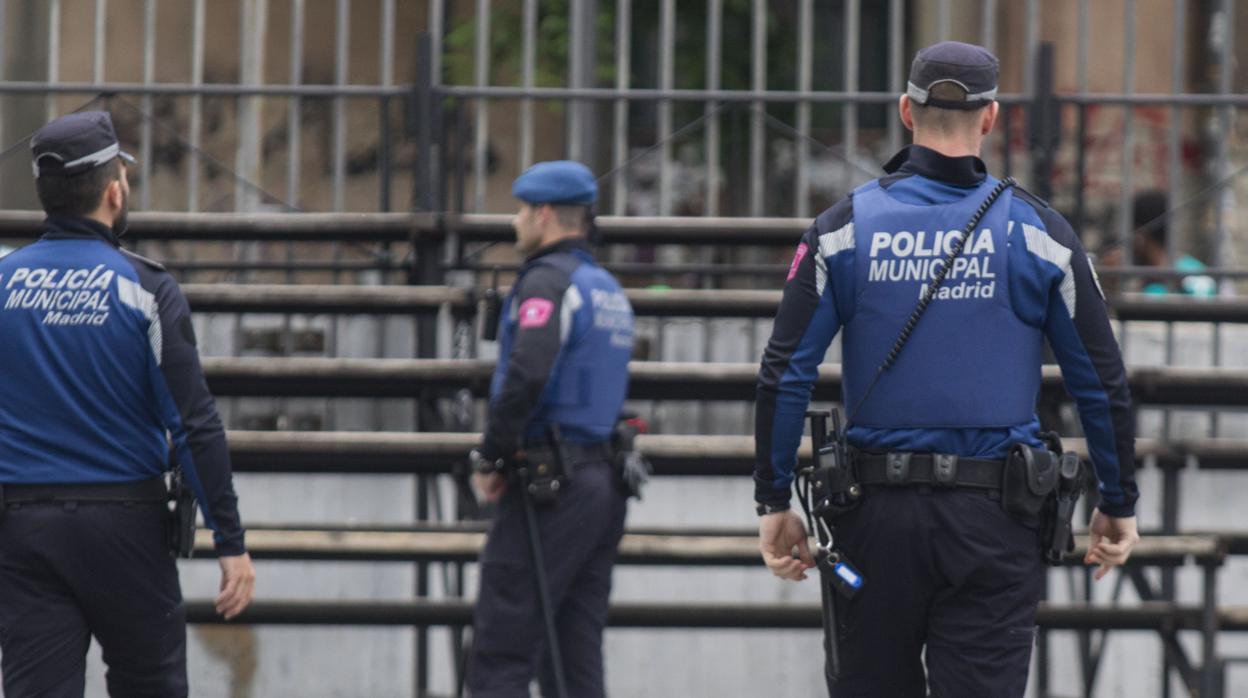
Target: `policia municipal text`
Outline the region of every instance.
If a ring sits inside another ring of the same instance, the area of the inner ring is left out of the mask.
[[[1044,342],[1048,340],[1077,406],[1100,490],[1086,563],[1099,565],[1096,578],[1125,561],[1138,538],[1135,519],[1134,442],[1130,400],[1120,355],[1090,261],[1069,224],[1043,201],[988,174],[978,154],[996,119],[997,58],[980,47],[947,41],[919,51],[898,110],[915,141],[885,165],[886,175],[863,186],[816,218],[798,247],[759,373],[756,410],[756,488],[762,557],[776,576],[799,581],[816,565],[824,588],[828,687],[835,696],[910,697],[1023,696],[1046,560],[1068,550],[1070,515],[1080,487],[1080,461],[1041,431],[1035,412]],[[844,429],[825,435],[822,418],[816,420],[817,467],[796,474],[796,454],[817,368],[833,338],[842,328]],[[795,474],[821,543],[812,555],[803,519],[788,509]]]

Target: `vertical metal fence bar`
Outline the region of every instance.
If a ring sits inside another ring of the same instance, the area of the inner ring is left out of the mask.
[[[56,83],[59,79],[60,49],[61,0],[48,0],[49,17],[48,26],[48,59],[47,78],[49,83]],[[57,105],[55,96],[49,93],[45,99],[47,121],[57,117]]]
[[[200,155],[202,127],[202,96],[196,94],[190,98],[187,171],[187,211],[196,212],[199,208]],[[192,10],[191,71],[190,81],[193,86],[202,85],[204,69],[205,0],[194,0]]]
[[[720,119],[717,114],[707,118],[704,134],[706,154],[706,187],[704,215],[718,217],[720,208],[720,175],[721,165],[720,152],[721,142]],[[723,0],[708,0],[707,49],[707,69],[706,86],[708,90],[720,90],[721,80]],[[705,109],[708,114],[719,108],[719,103],[711,101],[706,104]]]
[[[858,77],[860,50],[860,0],[845,0],[845,25],[847,29],[845,44],[845,63],[844,82],[845,90],[850,93],[858,92],[859,85]],[[852,165],[855,159],[857,149],[858,109],[856,103],[850,102],[843,106],[843,133],[842,142],[844,155],[842,195],[849,193],[853,186],[855,174]]]
[[[800,218],[809,217],[810,182],[809,175],[809,143],[811,123],[811,104],[805,100],[796,104],[797,137],[794,144],[796,155],[796,178],[794,190],[795,198],[795,215]],[[810,91],[812,87],[813,43],[813,0],[800,0],[798,26],[799,37],[798,46],[798,69],[797,90],[804,93]]]
[[[991,52],[996,53],[997,5],[997,0],[982,0],[981,11],[981,45]]]
[[[1168,232],[1166,243],[1167,259],[1174,260],[1178,257],[1178,233],[1181,228],[1174,213],[1170,213],[1181,199],[1181,165],[1182,108],[1176,104],[1171,107],[1167,146],[1168,170],[1168,182],[1167,218],[1165,225]],[[1184,88],[1186,45],[1186,0],[1174,0],[1173,29],[1172,40],[1173,46],[1171,63],[1172,69],[1172,79],[1171,94],[1176,95],[1182,93]]]
[[[614,108],[613,158],[612,207],[613,214],[619,216],[625,215],[627,210],[628,170],[623,166],[628,156],[628,137],[629,103],[626,98],[615,99]],[[617,9],[615,43],[616,62],[615,66],[616,76],[615,85],[618,90],[628,89],[631,77],[631,0],[618,0]]]
[[[302,125],[302,99],[295,95],[288,100],[287,132],[286,201],[298,208],[301,197],[300,192]],[[290,22],[290,73],[289,80],[291,85],[302,85],[304,58],[305,24],[305,0],[292,0]]]
[[[390,100],[386,96],[378,100],[380,132],[378,172],[379,190],[379,206],[382,212],[389,212],[391,208],[391,150],[393,146],[390,113]],[[382,0],[382,9],[379,30],[381,34],[381,44],[379,48],[379,74],[382,86],[391,88],[394,84],[395,24],[395,0]],[[381,275],[381,282],[386,283],[389,271],[382,270]],[[383,246],[387,259],[390,245],[386,242]],[[380,321],[383,326],[389,321],[384,319]]]
[[[1123,247],[1125,260],[1129,263],[1132,258],[1134,223],[1132,219],[1133,176],[1134,162],[1134,108],[1128,105],[1123,108],[1122,136],[1123,142],[1119,204],[1119,239]],[[1135,16],[1135,0],[1124,0],[1124,47],[1125,59],[1123,65],[1123,94],[1130,94],[1134,92],[1135,73],[1134,64],[1136,49]]]
[[[749,184],[749,216],[762,216],[764,212],[764,189],[766,164],[765,159],[766,153],[764,125],[765,102],[759,100],[751,103],[750,125]],[[762,0],[754,0],[751,26],[752,48],[751,53],[752,75],[751,86],[754,91],[759,92],[766,90],[767,14],[767,4]]]
[[[937,18],[938,40],[945,41],[951,38],[951,5],[950,0],[939,0],[937,6]]]
[[[93,84],[102,84],[105,80],[106,54],[107,20],[107,0],[95,0],[94,7],[94,21],[92,79]]]
[[[535,86],[536,41],[538,10],[537,0],[524,0],[522,40],[522,83],[527,90]],[[533,99],[523,98],[520,104],[519,132],[520,144],[520,170],[526,169],[533,163]]]
[[[476,124],[474,141],[473,178],[474,185],[473,212],[480,213],[485,209],[486,169],[489,127],[488,100],[478,98],[475,102]],[[489,60],[490,4],[489,0],[476,0],[475,58],[474,63],[475,83],[477,87],[487,87],[489,76]]]
[[[1233,257],[1229,253],[1229,232],[1226,226],[1227,215],[1234,209],[1234,191],[1232,183],[1224,181],[1230,176],[1228,147],[1232,134],[1234,107],[1224,107],[1219,110],[1219,130],[1216,175],[1216,180],[1220,185],[1215,213],[1216,246],[1213,266],[1220,268],[1228,264]],[[1223,95],[1231,93],[1231,81],[1234,62],[1235,12],[1235,0],[1223,0],[1221,4],[1223,17],[1221,61],[1218,86],[1218,94]],[[1218,287],[1224,287],[1228,282],[1221,280]]]
[[[1039,37],[1039,0],[1027,0],[1025,6],[1025,18],[1023,50],[1022,58],[1024,91],[1028,99],[1034,99],[1036,90],[1034,65],[1038,55]],[[1019,172],[1031,172],[1031,162],[1028,156],[1028,148],[1023,147],[1019,156],[1022,162],[1018,163]],[[1024,117],[1022,121],[1025,130],[1027,121],[1025,112],[1019,115]],[[1007,131],[1006,149],[1010,146],[1009,135]]]
[[[905,89],[903,73],[905,56],[904,5],[903,0],[890,0],[889,8],[888,47],[889,45],[888,82],[890,91],[899,96]],[[902,126],[899,117],[890,110],[887,114],[889,154],[895,153],[901,148],[902,136]]]
[[[261,115],[263,107],[262,97],[240,97],[238,101],[238,113],[239,129],[235,159],[235,211],[253,211],[260,202],[258,194],[248,183],[259,181],[260,167]],[[267,40],[268,0],[245,0],[240,15],[240,83],[248,85],[259,85],[263,83],[264,50]]]
[[[582,0],[568,3],[568,61],[567,86],[574,88],[591,87],[591,82],[586,75],[584,50],[585,46],[584,32],[592,31],[592,27],[587,27],[587,5],[594,0]],[[565,152],[568,159],[579,161],[584,160],[588,154],[583,152],[585,128],[585,102],[578,99],[565,100],[566,128]]]
[[[665,99],[659,101],[657,113],[657,134],[660,144],[659,183],[659,215],[666,216],[672,214],[672,152],[670,139],[672,134],[672,101]],[[675,0],[663,0],[661,6],[660,35],[660,90],[671,90],[674,84],[675,44],[675,27],[676,23]]]
[[[152,95],[144,95],[140,101],[145,117],[141,119],[140,136],[140,179],[142,184],[139,196],[139,209],[148,211],[151,207],[151,178],[153,153],[151,116],[153,112]],[[156,53],[156,0],[145,0],[143,39],[144,44],[143,61],[143,83],[150,86],[154,81]]]
[[[345,210],[345,186],[347,115],[345,98],[340,96],[334,98],[332,162],[332,209],[336,212]],[[338,0],[336,8],[335,71],[335,85],[344,86],[349,82],[350,34],[350,0]]]

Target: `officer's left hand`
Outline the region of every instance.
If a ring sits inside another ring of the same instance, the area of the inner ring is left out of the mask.
[[[251,602],[254,593],[255,572],[249,553],[233,556],[219,556],[219,564],[221,571],[220,592],[216,600],[215,610],[227,620],[237,617]]]
[[[502,496],[506,489],[507,482],[505,476],[500,471],[490,473],[473,473],[472,482],[474,488],[485,502],[492,503],[497,502]]]
[[[765,563],[775,576],[794,581],[806,580],[805,570],[813,568],[816,564],[809,548],[805,525],[800,517],[792,511],[781,511],[760,516],[759,535],[759,548]],[[799,558],[793,558],[793,551],[796,546]]]

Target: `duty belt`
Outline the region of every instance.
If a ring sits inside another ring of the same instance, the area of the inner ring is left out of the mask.
[[[0,506],[15,503],[56,502],[164,502],[168,497],[164,476],[144,480],[118,483],[17,484],[9,483],[0,485]]]
[[[612,455],[610,445],[606,442],[591,444],[579,444],[565,441],[560,447],[561,454],[566,461],[564,466],[570,466],[603,461],[610,462]],[[540,442],[536,442],[526,445],[525,450],[535,453],[550,451],[550,445]]]
[[[856,457],[858,480],[861,485],[905,486],[910,485],[930,485],[936,487],[957,487],[987,490],[1001,490],[1005,460],[994,460],[967,458],[949,454],[940,454],[896,452],[882,454],[859,452]]]

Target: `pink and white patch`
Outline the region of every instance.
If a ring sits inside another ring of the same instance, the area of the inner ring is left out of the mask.
[[[808,246],[804,243],[800,243],[797,249],[786,279],[786,283],[792,280],[796,275],[800,264],[808,252]]]
[[[550,300],[542,298],[531,298],[524,301],[521,305],[518,312],[519,324],[520,329],[539,328],[545,326],[553,315],[554,303]]]

